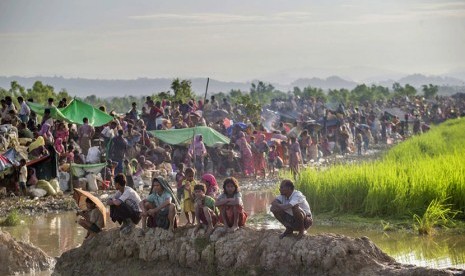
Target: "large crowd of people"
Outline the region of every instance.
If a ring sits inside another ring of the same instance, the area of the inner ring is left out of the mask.
[[[100,174],[100,188],[113,188],[117,190],[116,195],[107,201],[112,219],[122,224],[122,231],[127,232],[142,219],[142,227],[161,227],[172,231],[177,225],[176,215],[182,210],[189,224],[205,225],[207,233],[211,233],[217,220],[233,231],[245,223],[247,216],[243,210],[238,180],[232,176],[263,178],[274,177],[276,170],[289,169],[296,177],[304,164],[332,154],[365,154],[372,144],[397,142],[428,130],[430,125],[461,116],[465,109],[465,97],[459,95],[452,97],[439,96],[428,100],[421,97],[397,98],[387,101],[367,102],[357,106],[339,104],[332,106],[317,98],[301,98],[294,96],[284,99],[273,99],[269,105],[263,107],[262,119],[258,122],[252,122],[247,118],[244,106],[230,103],[227,97],[220,102],[213,96],[206,101],[192,99],[187,102],[153,101],[149,96],[141,107],[134,103],[126,114],[119,115],[111,113],[114,119],[105,125],[97,127],[90,125],[88,117],[84,117],[81,124],[76,125],[55,119],[51,112],[55,99],[49,99],[43,116],[37,116],[22,97],[17,98],[19,105],[15,106],[10,96],[1,100],[1,124],[16,128],[18,138],[23,139],[28,150],[28,160],[33,160],[49,154],[52,149],[58,156],[61,185],[66,190],[71,190],[70,179],[75,187],[81,185],[79,179],[70,173],[69,164],[84,164],[107,163]],[[286,227],[285,236],[295,230],[301,235],[312,223],[310,208],[303,195],[295,192],[292,181],[286,180],[281,185],[281,196],[272,204],[272,212]],[[231,142],[212,147],[205,147],[202,135],[197,135],[191,145],[170,145],[154,138],[149,131],[187,128],[197,126],[208,126],[229,137]],[[27,189],[38,182],[33,171],[22,169],[27,166],[25,159],[20,165],[16,193],[27,193]],[[151,187],[150,195],[142,201],[136,190]],[[100,226],[82,222],[92,232],[99,232]],[[226,178],[221,192],[214,176]],[[62,99],[57,107],[67,106],[66,99]],[[174,185],[170,185],[167,180],[174,180]],[[99,107],[101,111],[106,112],[105,107]]]

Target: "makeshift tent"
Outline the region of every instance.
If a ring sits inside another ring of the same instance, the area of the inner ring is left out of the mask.
[[[166,143],[174,145],[185,144],[192,142],[194,136],[200,133],[203,137],[203,141],[205,145],[211,147],[216,144],[220,143],[225,144],[229,144],[230,142],[229,138],[228,138],[210,127],[202,126],[191,128],[176,129],[164,130],[157,130],[149,131],[153,136]]]
[[[77,124],[83,124],[83,118],[86,117],[89,119],[89,124],[93,126],[100,126],[104,125],[113,120],[113,117],[106,113],[80,100],[75,98],[73,101],[64,108],[60,109],[61,113],[67,118],[71,121]]]
[[[43,106],[39,104],[33,103],[28,102],[28,104],[32,111],[33,111],[40,115],[44,114],[45,109],[50,109],[52,118],[78,124],[83,124],[83,118],[86,117],[89,119],[89,124],[93,126],[101,126],[113,120],[113,117],[102,111],[80,100],[75,98],[71,102],[67,107],[61,108]]]
[[[90,164],[81,164],[71,163],[71,164],[70,168],[73,175],[78,177],[82,177],[86,175],[86,173],[92,173],[96,174],[100,172],[106,165],[106,163]]]
[[[45,109],[49,109],[51,117],[55,119],[60,120],[68,121],[68,120],[61,112],[57,107],[54,107],[44,106],[40,104],[31,102],[27,102],[28,105],[32,111],[33,111],[37,114],[43,116],[45,111]]]
[[[49,180],[58,177],[58,157],[53,145],[49,145],[45,148],[47,148],[49,155],[30,161],[26,164],[28,168],[34,168],[36,171],[36,175],[38,179]]]

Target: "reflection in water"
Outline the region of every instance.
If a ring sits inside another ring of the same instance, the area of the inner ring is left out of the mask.
[[[315,225],[310,229],[309,234],[313,235],[325,233],[332,233],[355,237],[367,236],[379,247],[389,255],[395,258],[398,262],[438,268],[452,267],[465,268],[465,236],[456,235],[425,237],[403,232],[384,233],[365,229],[319,225],[317,218]],[[26,222],[16,227],[3,227],[2,231],[8,231],[17,239],[30,242],[42,249],[51,256],[59,256],[64,252],[80,245],[86,235],[86,231],[76,223],[76,216],[73,211],[59,214],[50,214],[36,217],[28,218]],[[280,224],[269,215],[269,205],[276,195],[269,192],[243,192],[244,209],[251,216],[262,216],[266,213],[265,220],[251,226],[267,228],[283,228]],[[118,227],[113,223],[107,220],[107,228]],[[184,213],[181,217],[181,226],[185,223]]]

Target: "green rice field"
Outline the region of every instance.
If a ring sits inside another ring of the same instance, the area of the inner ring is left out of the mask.
[[[454,119],[432,128],[429,132],[412,138],[392,148],[379,160],[360,164],[346,165],[338,165],[327,170],[319,171],[308,169],[302,172],[297,183],[297,188],[306,195],[315,213],[330,212],[345,214],[355,214],[370,217],[411,218],[415,214],[422,215],[433,200],[442,202],[453,211],[458,213],[457,218],[465,216],[465,119]]]

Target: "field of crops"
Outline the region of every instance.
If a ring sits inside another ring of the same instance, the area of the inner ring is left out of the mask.
[[[308,169],[302,173],[297,182],[297,189],[301,190],[307,197],[314,212],[331,212],[371,216],[405,218],[411,218],[413,214],[422,214],[433,200],[437,200],[449,205],[452,210],[461,212],[458,216],[464,216],[465,208],[465,120],[461,119],[448,121],[431,129],[428,133],[414,137],[394,147],[379,160],[374,162],[350,165],[339,165],[324,171],[317,171]]]

